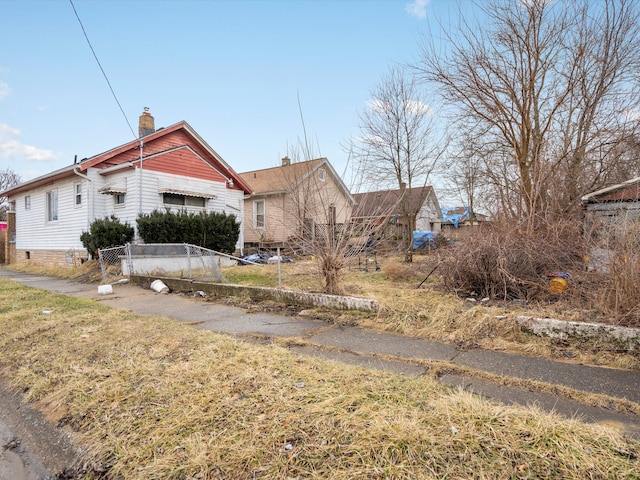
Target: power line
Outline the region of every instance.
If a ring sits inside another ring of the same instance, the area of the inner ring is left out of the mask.
[[[74,4],[73,0],[69,0],[74,12],[83,32],[85,38],[101,71],[118,106],[134,138],[138,138],[134,131],[124,111],[106,74],[89,39],[82,22],[78,14]]]

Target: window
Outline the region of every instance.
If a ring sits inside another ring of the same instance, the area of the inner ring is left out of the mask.
[[[205,197],[190,196],[172,193],[163,193],[163,203],[169,205],[187,206],[194,207],[198,207],[205,208]]]
[[[28,195],[24,197],[24,209],[26,210],[30,210],[31,208],[31,197],[32,196]]]
[[[116,193],[113,195],[114,201],[114,205],[124,205],[125,203],[125,193]]]
[[[75,204],[76,206],[80,206],[82,203],[82,184],[77,182],[74,186]]]
[[[265,204],[264,200],[258,200],[254,202],[254,228],[265,228]]]
[[[318,179],[321,181],[325,181],[325,179],[326,173],[324,168],[320,168],[318,171]]]
[[[55,189],[50,191],[46,192],[46,219],[50,222],[58,220],[58,193],[57,189]]]

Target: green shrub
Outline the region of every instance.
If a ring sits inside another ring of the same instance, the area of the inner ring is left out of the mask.
[[[122,245],[132,241],[134,237],[134,229],[126,221],[123,225],[118,218],[113,215],[111,217],[95,220],[90,226],[89,232],[83,232],[80,237],[82,244],[93,257],[97,259],[97,251],[100,249]]]
[[[202,212],[198,214],[194,213],[188,213],[183,211],[176,213],[155,210],[149,214],[140,215],[137,220],[139,235],[145,243],[189,243],[217,251],[230,254],[234,252],[240,233],[240,225],[236,220],[236,216],[223,213]]]

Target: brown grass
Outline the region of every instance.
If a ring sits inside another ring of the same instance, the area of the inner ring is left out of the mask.
[[[443,292],[437,269],[420,288],[416,288],[427,276],[439,261],[437,255],[415,255],[413,264],[403,263],[400,257],[378,257],[381,269],[377,271],[345,270],[343,279],[345,294],[377,299],[381,305],[381,311],[376,315],[354,312],[339,312],[318,309],[314,311],[315,316],[328,319],[339,324],[352,325],[456,344],[468,348],[480,348],[533,355],[588,364],[640,370],[640,352],[621,350],[618,344],[608,344],[597,339],[591,341],[575,340],[568,341],[536,336],[523,332],[515,320],[517,315],[557,318],[562,320],[598,322],[605,319],[599,311],[576,308],[573,301],[538,302],[524,305],[492,299],[488,302],[471,302]],[[316,263],[311,260],[302,260],[295,263],[281,265],[282,288],[314,292],[321,292],[322,284]],[[223,272],[230,282],[239,284],[278,287],[277,265],[224,267]],[[17,265],[17,269],[38,274],[60,275],[58,270],[34,266]],[[256,305],[235,298],[228,301],[247,308],[264,308],[264,304]],[[91,269],[79,270],[82,279],[91,279]],[[73,270],[65,271],[68,278],[73,278]]]
[[[493,404],[463,392],[449,390],[426,378],[411,378],[297,357],[276,345],[257,346],[160,318],[137,317],[125,311],[109,309],[89,300],[66,297],[2,280],[0,284],[0,365],[4,377],[45,410],[52,420],[62,422],[77,431],[86,447],[85,478],[142,479],[367,478],[569,478],[637,478],[640,445],[621,438],[612,430],[560,418],[541,411]]]

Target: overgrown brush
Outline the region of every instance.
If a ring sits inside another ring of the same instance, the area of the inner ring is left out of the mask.
[[[474,231],[464,243],[448,250],[448,255],[444,258],[439,270],[447,289],[462,295],[474,295],[509,300],[515,299],[530,300],[538,299],[547,295],[549,279],[548,275],[555,272],[579,272],[584,270],[584,248],[578,223],[573,222],[546,224],[529,233],[517,224],[499,223]]]
[[[593,228],[589,235],[591,241],[590,248],[590,259],[589,268],[595,271],[593,275],[597,281],[592,290],[595,306],[604,313],[615,318],[617,323],[640,328],[640,219],[623,218],[616,222],[592,224]]]

